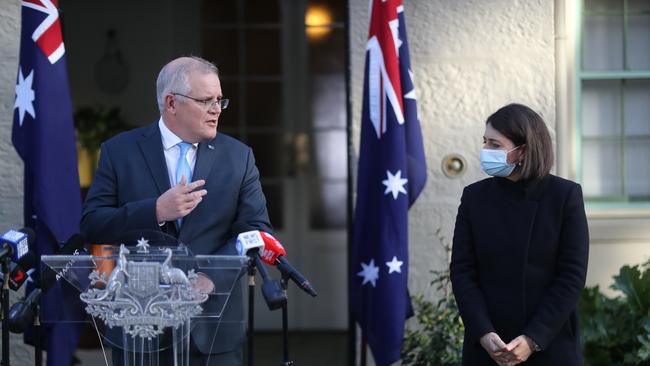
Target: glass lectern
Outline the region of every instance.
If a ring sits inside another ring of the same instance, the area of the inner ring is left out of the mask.
[[[188,366],[191,331],[198,322],[208,323],[218,331],[223,320],[222,314],[232,292],[244,273],[248,258],[240,256],[228,256],[192,255],[186,246],[152,246],[144,236],[132,245],[111,246],[101,255],[79,255],[71,256],[51,255],[42,257],[43,270],[52,271],[79,291],[80,299],[84,302],[86,311],[105,344],[122,351],[117,354],[124,358],[124,365],[135,366],[175,365]],[[43,318],[42,323],[52,322],[56,320]]]

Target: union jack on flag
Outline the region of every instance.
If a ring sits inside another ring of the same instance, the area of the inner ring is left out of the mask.
[[[57,1],[51,0],[27,0],[22,2],[22,20],[20,53],[12,134],[13,145],[24,163],[24,223],[36,231],[36,239],[31,250],[40,259],[42,255],[57,252],[60,243],[79,231],[81,201],[71,100],[68,85],[66,61]],[[47,353],[47,366],[71,365],[85,318],[78,291],[63,281],[58,281],[56,286],[43,294],[41,303],[42,337]],[[25,339],[33,342],[33,332],[26,332]],[[36,276],[41,268],[39,263]]]
[[[377,365],[385,366],[399,360],[403,337],[405,319],[413,314],[407,286],[408,280],[408,210],[423,189],[426,181],[426,163],[416,105],[416,97],[410,63],[402,0],[371,0],[371,14],[366,56],[361,125],[361,139],[358,169],[357,194],[350,271],[350,295],[353,319],[359,324],[367,339]]]

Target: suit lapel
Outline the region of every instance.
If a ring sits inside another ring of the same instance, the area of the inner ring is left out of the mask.
[[[197,154],[196,162],[194,171],[192,175],[192,180],[194,181],[202,179],[206,179],[210,172],[216,159],[218,154],[216,139],[214,139],[208,142],[203,142],[199,144]]]
[[[192,175],[192,181],[195,181],[205,179],[207,184],[207,179],[216,160],[219,155],[219,151],[217,141],[218,137],[210,141],[199,143],[195,165],[194,171]],[[183,219],[183,223],[181,229],[181,234],[188,231],[187,228],[193,223],[193,219],[197,210],[195,209]]]
[[[170,186],[166,163],[164,155],[162,141],[159,128],[157,123],[153,123],[146,131],[138,142],[140,148],[143,154],[148,167],[158,189],[159,195],[168,190]]]

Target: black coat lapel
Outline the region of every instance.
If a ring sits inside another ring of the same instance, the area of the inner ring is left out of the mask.
[[[145,132],[142,137],[138,142],[150,172],[157,186],[159,195],[168,190],[170,186],[166,163],[164,155],[162,141],[160,131],[158,127],[158,123],[153,123]]]

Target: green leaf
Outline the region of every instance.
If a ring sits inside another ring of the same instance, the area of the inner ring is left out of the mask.
[[[644,305],[641,299],[641,296],[644,291],[641,279],[641,274],[637,265],[632,267],[625,265],[620,270],[618,275],[614,276],[615,283],[610,287],[613,289],[619,290],[627,296],[629,305],[635,310],[643,309]]]

